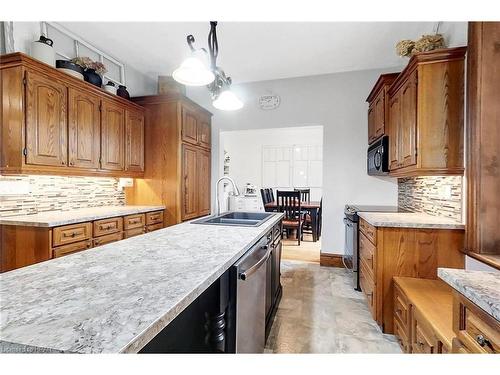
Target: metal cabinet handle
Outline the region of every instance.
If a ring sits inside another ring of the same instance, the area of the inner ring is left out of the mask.
[[[267,251],[265,255],[256,263],[251,267],[244,272],[240,273],[238,278],[244,281],[245,280],[259,269],[262,264],[266,262],[269,258],[271,253],[270,251]],[[268,246],[266,245],[261,248],[268,250]]]
[[[476,342],[482,347],[487,346],[491,346],[490,341],[481,334],[480,334],[476,336]]]

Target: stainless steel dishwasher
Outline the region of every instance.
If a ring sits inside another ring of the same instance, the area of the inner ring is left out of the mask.
[[[268,246],[266,236],[256,244],[241,258],[234,265],[236,272],[236,349],[236,353],[263,353],[265,342],[266,306],[267,266],[267,264],[270,254],[270,250]]]

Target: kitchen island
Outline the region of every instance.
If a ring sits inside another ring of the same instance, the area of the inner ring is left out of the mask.
[[[38,348],[42,351],[81,353],[135,353],[140,351],[198,298],[219,280],[239,258],[281,221],[282,213],[274,215],[258,227],[234,227],[206,225],[196,225],[188,222],[92,249],[0,274],[0,335],[1,347],[25,346]]]

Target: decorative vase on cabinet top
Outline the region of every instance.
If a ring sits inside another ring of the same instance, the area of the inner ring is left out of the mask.
[[[96,73],[97,72],[93,69],[91,69],[87,68],[84,72],[84,80],[100,88],[102,85],[102,79],[100,75]]]
[[[51,66],[55,67],[55,53],[53,47],[53,41],[50,39],[42,35],[39,40],[31,42],[31,53],[32,57],[45,63]]]
[[[119,86],[117,91],[117,95],[121,97],[126,99],[130,99],[130,95],[126,88],[126,86],[120,85]]]

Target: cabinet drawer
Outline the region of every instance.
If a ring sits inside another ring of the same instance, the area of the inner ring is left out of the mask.
[[[136,228],[128,230],[124,232],[124,238],[128,238],[143,234],[145,233],[145,231],[144,227],[139,227],[141,228]]]
[[[462,306],[460,319],[463,325],[462,329],[458,333],[457,337],[469,350],[475,353],[496,354],[500,353],[500,324],[477,307],[470,302]]]
[[[84,250],[88,249],[92,247],[92,241],[90,240],[86,240],[58,247],[53,249],[53,258],[57,258],[66,255]]]
[[[143,214],[135,214],[137,215],[132,215],[126,216],[123,218],[124,222],[124,229],[127,230],[136,228],[140,228],[145,226],[145,215]]]
[[[396,337],[400,346],[404,353],[410,353],[411,351],[409,343],[409,341],[406,328],[402,326],[398,319],[394,319],[394,334]]]
[[[157,212],[152,212],[146,213],[146,225],[150,225],[154,224],[163,223],[163,211],[155,211]]]
[[[375,245],[373,245],[363,233],[360,233],[359,240],[359,256],[361,260],[365,265],[371,274],[372,278],[374,278],[376,268],[375,265],[375,254],[376,250]]]
[[[150,232],[158,230],[163,228],[163,223],[159,223],[159,224],[148,225],[147,228],[147,232]]]
[[[363,292],[366,298],[368,306],[371,312],[373,319],[377,321],[376,307],[375,288],[375,284],[371,276],[367,270],[363,263],[361,263],[359,279],[360,279],[360,285]]]
[[[100,246],[117,241],[122,240],[123,238],[123,233],[121,232],[117,232],[119,233],[115,233],[102,236],[94,239],[94,247]]]
[[[116,218],[111,218],[94,221],[94,237],[97,237],[114,233],[121,232],[123,229],[123,218],[119,217],[114,217]]]
[[[82,223],[64,226],[53,228],[53,246],[55,247],[86,240],[92,238],[92,226],[90,222]]]
[[[398,319],[400,323],[408,334],[408,330],[410,319],[410,305],[406,297],[397,284],[394,284],[394,315],[395,319]]]
[[[360,218],[359,223],[359,228],[361,232],[365,235],[367,239],[369,239],[372,244],[376,245],[376,227],[373,226],[364,220],[365,219]]]
[[[427,323],[423,317],[421,317],[417,310],[414,309],[412,327],[412,342],[411,340],[412,353],[432,354],[437,353],[437,341],[435,338],[433,330],[429,327]]]

